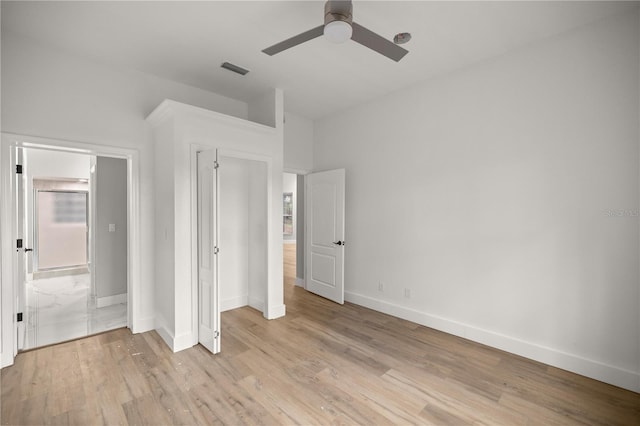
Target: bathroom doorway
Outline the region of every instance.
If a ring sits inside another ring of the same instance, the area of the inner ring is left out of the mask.
[[[24,299],[22,332],[18,334],[18,349],[30,349],[89,335],[127,325],[127,173],[126,160],[76,153],[33,148],[21,148],[24,185],[24,214],[26,271],[23,289],[19,291]]]

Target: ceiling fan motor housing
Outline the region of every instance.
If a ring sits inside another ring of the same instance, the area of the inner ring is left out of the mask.
[[[340,21],[347,22],[350,26],[352,23],[352,1],[338,1],[330,0],[325,3],[325,13],[324,22],[325,26],[330,23],[336,21]]]

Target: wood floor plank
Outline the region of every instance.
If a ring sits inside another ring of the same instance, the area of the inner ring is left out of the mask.
[[[449,382],[445,379],[434,376],[429,377],[424,375],[420,377],[410,376],[394,370],[385,373],[383,377],[408,393],[421,396],[426,404],[438,407],[442,410],[455,413],[466,421],[474,423],[487,424],[524,425],[527,421],[525,416],[507,407],[501,406],[493,401],[468,390],[463,386]]]
[[[400,400],[396,396],[399,389],[387,385],[373,377],[353,375],[343,376],[336,370],[332,368],[328,368],[319,373],[318,377],[321,383],[327,383],[338,388],[347,393],[367,407],[372,413],[376,413],[381,419],[370,424],[379,424],[383,423],[392,424],[419,423],[417,415],[424,406],[423,402],[405,394]]]
[[[247,376],[239,382],[242,387],[273,416],[279,424],[301,424],[302,419],[304,419],[304,424],[315,425],[321,425],[326,423],[323,413],[317,410],[300,396],[304,394],[302,389],[296,386],[293,386],[283,381],[276,380],[269,376],[262,378],[254,376]]]
[[[511,394],[505,393],[500,399],[499,403],[502,405],[520,413],[526,417],[528,421],[528,424],[545,425],[551,426],[558,425],[564,425],[570,423],[581,423],[576,421],[572,422],[570,418],[540,405]]]
[[[238,384],[223,378],[219,381],[205,383],[196,387],[191,389],[189,393],[210,408],[217,418],[224,424],[236,424],[255,425],[276,424],[275,419]]]
[[[92,425],[143,424],[250,425],[296,424],[303,425],[349,424],[518,425],[640,425],[640,395],[511,354],[348,303],[338,305],[295,286],[294,245],[285,245],[285,287],[286,317],[267,322],[257,310],[246,307],[222,313],[222,353],[213,355],[200,345],[174,354],[155,331],[133,335],[127,328],[19,354],[14,365],[3,369],[0,375],[0,423],[14,425],[65,424]]]
[[[171,424],[171,418],[158,404],[158,403],[152,395],[147,395],[132,400],[122,405],[126,418],[126,423],[130,425],[167,425]]]

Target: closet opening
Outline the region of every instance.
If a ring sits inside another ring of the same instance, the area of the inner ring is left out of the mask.
[[[223,312],[247,306],[264,313],[267,302],[267,291],[269,280],[269,185],[269,166],[266,161],[223,154],[220,150],[208,150],[197,153],[198,187],[197,203],[198,209],[198,342],[215,354],[221,351],[221,332],[224,320]]]
[[[218,256],[221,312],[248,305],[262,312],[264,308],[268,275],[267,256],[268,252],[267,237],[267,166],[265,162],[219,155],[218,183],[219,243],[220,252]]]

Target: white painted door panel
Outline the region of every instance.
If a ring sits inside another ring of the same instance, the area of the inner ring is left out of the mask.
[[[198,153],[197,163],[198,171],[198,286],[199,293],[198,328],[199,343],[214,354],[220,352],[220,340],[219,331],[220,319],[217,256],[217,183],[216,150],[209,150]]]
[[[306,176],[306,196],[305,205],[307,229],[306,242],[306,289],[314,293],[340,304],[344,304],[344,254],[345,216],[345,169],[340,169],[322,172],[313,173]]]

